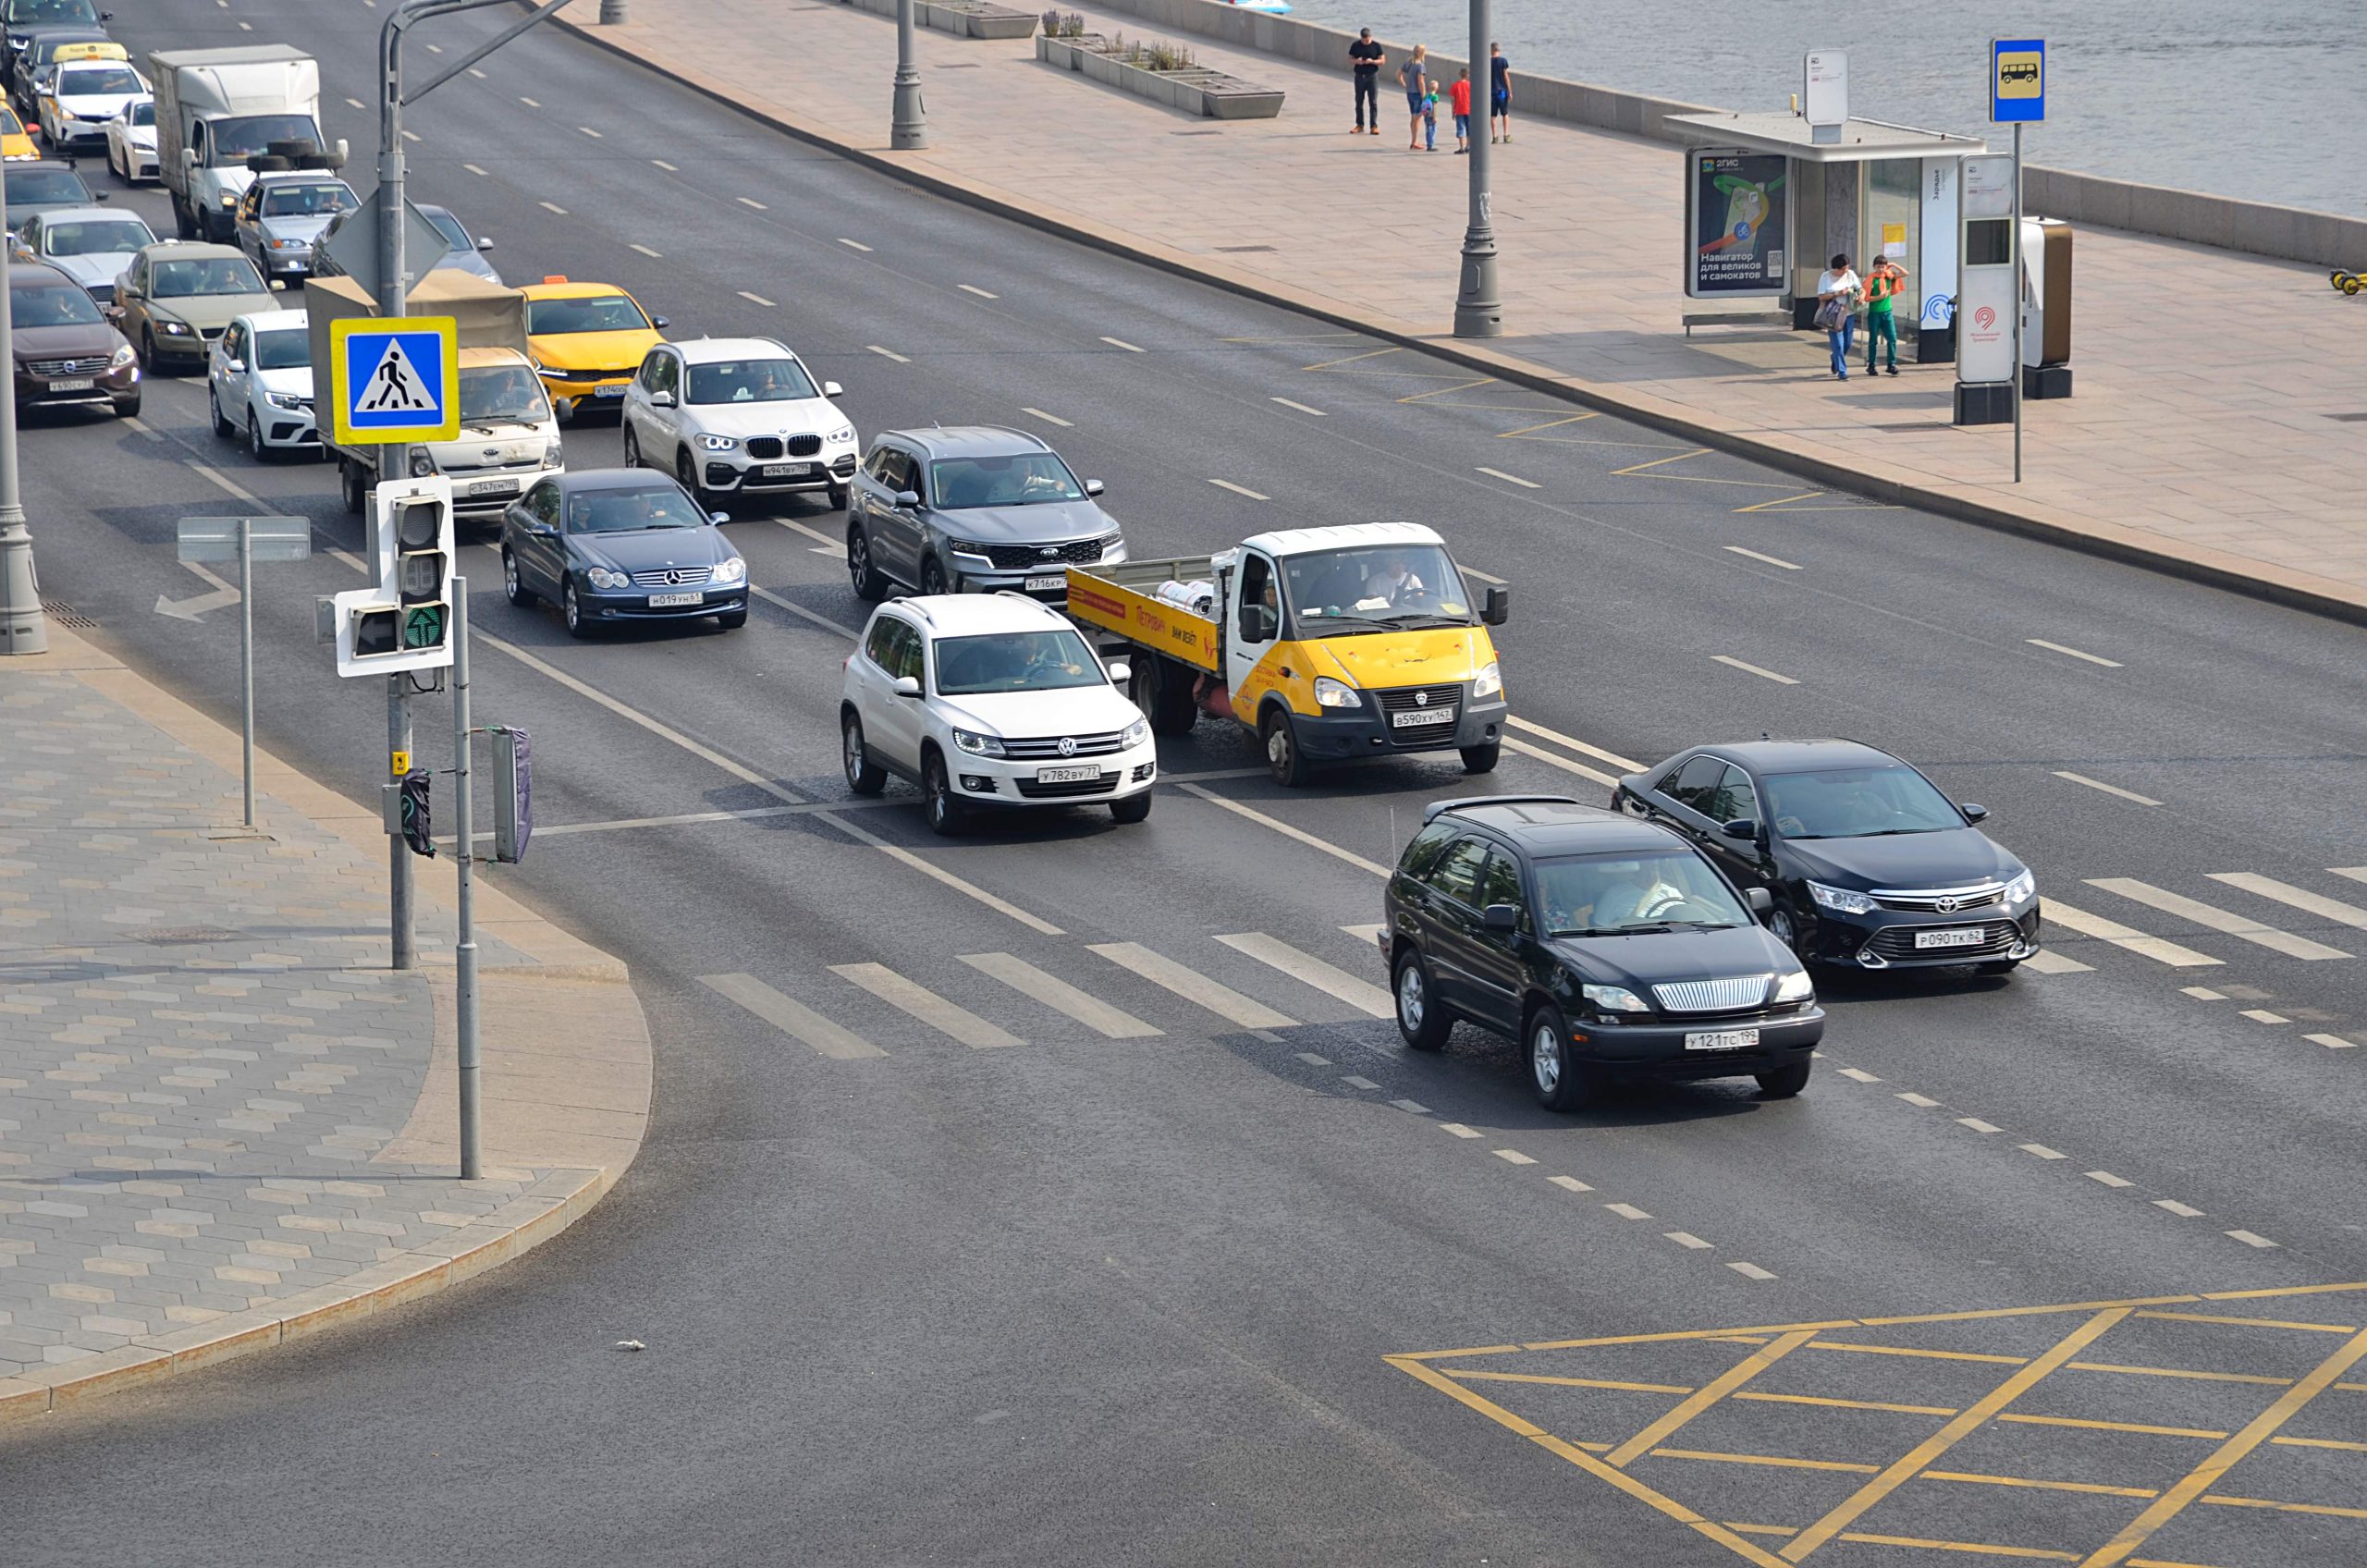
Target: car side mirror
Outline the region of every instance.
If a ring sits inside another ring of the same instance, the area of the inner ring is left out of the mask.
[[[1519,908],[1511,903],[1496,903],[1486,907],[1481,916],[1485,929],[1493,934],[1509,934],[1516,930],[1519,923]]]
[[[921,498],[916,492],[909,490],[897,492],[894,497],[894,505],[901,508],[915,508],[921,504]]]
[[[1752,887],[1744,890],[1745,901],[1751,913],[1762,921],[1772,914],[1774,906],[1772,893],[1764,888]]]
[[[495,248],[495,241],[489,237],[478,237],[475,241],[475,249],[481,252],[488,252]]]
[[[1492,626],[1502,626],[1508,621],[1510,600],[1509,588],[1499,586],[1488,589],[1484,599],[1481,619],[1484,623]]]
[[[917,678],[910,676],[898,677],[891,689],[894,695],[904,698],[918,698],[921,694],[920,683]]]
[[[824,381],[822,388],[825,397],[834,398],[844,395],[844,389],[841,384],[835,381]]]
[[[287,287],[286,280],[279,278],[272,278],[267,285],[270,291],[276,293],[285,291]]]
[[[1113,684],[1124,685],[1130,682],[1133,671],[1130,661],[1121,659],[1110,662],[1107,667],[1108,677]]]
[[[1985,806],[1972,802],[1962,802],[1958,808],[1968,824],[1977,824],[1986,819],[1991,815]]]
[[[1759,835],[1759,825],[1754,819],[1738,818],[1724,823],[1722,831],[1727,838],[1744,840],[1756,840]]]
[[[340,138],[336,141],[332,150],[335,161],[334,167],[341,168],[349,161],[350,150],[348,140]]]
[[[1243,642],[1260,643],[1269,640],[1275,633],[1274,614],[1264,606],[1257,604],[1245,604],[1240,608],[1238,615],[1238,630]]]
[[[241,360],[235,358],[230,358],[224,361],[223,369],[228,373],[237,373],[243,372],[246,368],[244,363]]]
[[[198,153],[194,148],[184,148],[182,152],[182,160],[185,165],[190,168],[194,168],[198,166]]]
[[[111,192],[104,190],[92,192],[93,202],[101,203],[107,202],[111,198]]]
[[[668,317],[661,315],[651,316],[652,327],[658,330],[664,330],[670,325]]]
[[[708,520],[712,524],[720,525],[727,523],[730,521],[730,514],[722,511],[708,512]]]
[[[1085,484],[1085,492],[1088,497],[1099,497],[1106,493],[1106,483],[1098,479],[1087,479]]]
[[[652,407],[656,408],[671,409],[678,406],[678,401],[672,391],[659,390],[651,393],[648,399]]]

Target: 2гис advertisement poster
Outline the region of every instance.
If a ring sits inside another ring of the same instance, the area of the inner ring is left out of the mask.
[[[1694,296],[1784,293],[1786,284],[1786,159],[1783,154],[1701,152],[1691,154],[1691,237],[1688,292]]]

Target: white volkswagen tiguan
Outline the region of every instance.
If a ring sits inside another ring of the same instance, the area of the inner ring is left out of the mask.
[[[980,810],[1105,802],[1121,823],[1139,823],[1149,815],[1158,762],[1149,726],[1124,691],[1131,671],[1122,661],[1105,668],[1083,635],[1055,610],[1016,593],[897,598],[878,606],[845,665],[841,708],[842,752],[847,783],[858,794],[876,795],[893,773],[921,786],[933,830],[955,835]]]

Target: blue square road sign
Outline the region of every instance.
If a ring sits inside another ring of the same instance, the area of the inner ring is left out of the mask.
[[[456,322],[450,317],[387,319],[354,318],[331,323],[332,416],[334,436],[342,444],[445,440],[458,437],[459,414]]]

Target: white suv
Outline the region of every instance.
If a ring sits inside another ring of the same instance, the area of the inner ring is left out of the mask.
[[[832,508],[843,508],[859,457],[856,432],[831,399],[843,394],[837,382],[816,382],[798,356],[779,342],[764,338],[707,338],[659,345],[649,351],[626,393],[622,414],[625,463],[669,471],[707,508],[718,495],[822,491]]]
[[[841,706],[842,752],[847,783],[857,794],[877,795],[891,772],[921,785],[931,827],[942,835],[958,834],[977,810],[1106,802],[1119,823],[1139,823],[1149,815],[1158,759],[1148,723],[1123,692],[1131,672],[1122,661],[1104,668],[1081,633],[1056,611],[1018,593],[897,598],[875,609],[859,647],[846,658]]]

